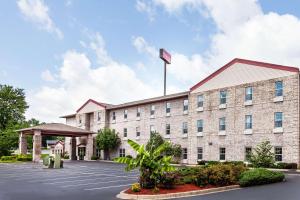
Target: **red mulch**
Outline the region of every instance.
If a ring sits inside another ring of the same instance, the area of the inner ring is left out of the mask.
[[[173,193],[184,192],[198,190],[202,190],[211,188],[215,188],[217,186],[213,186],[209,185],[204,187],[199,187],[195,185],[191,184],[185,184],[183,185],[178,185],[173,189],[169,189],[159,188],[159,192],[157,193],[153,193],[153,189],[141,189],[141,191],[139,192],[133,192],[130,188],[125,191],[125,193],[129,194],[142,195],[149,195],[164,194]]]

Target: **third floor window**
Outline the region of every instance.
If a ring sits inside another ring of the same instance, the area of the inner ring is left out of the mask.
[[[128,115],[128,110],[126,110],[128,109],[124,110],[124,119],[127,119]]]
[[[203,102],[204,100],[203,95],[198,95],[197,98],[197,107],[203,107]]]
[[[136,117],[140,117],[141,112],[141,108],[139,106],[137,109]]]
[[[221,92],[220,90],[220,104],[226,104],[226,100],[227,92],[226,90],[222,90]]]
[[[276,97],[281,96],[283,96],[283,82],[281,81],[276,81],[275,84],[275,95]]]
[[[154,115],[155,113],[155,105],[151,105],[150,110],[150,115]]]
[[[278,128],[282,127],[282,123],[283,119],[282,112],[275,112],[274,119],[274,124],[275,128]]]
[[[183,111],[187,111],[188,109],[188,99],[185,99],[183,102]]]
[[[252,99],[252,87],[246,87],[245,90],[245,101],[251,101]]]
[[[166,113],[170,113],[171,111],[171,104],[172,103],[168,102],[166,104]]]

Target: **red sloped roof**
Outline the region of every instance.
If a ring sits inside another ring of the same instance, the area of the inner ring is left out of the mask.
[[[90,99],[86,101],[76,112],[78,112],[90,102],[91,102],[104,108],[106,108],[108,104],[103,103],[95,101],[96,100]]]
[[[213,78],[231,66],[236,63],[240,63],[252,65],[260,67],[270,68],[275,69],[293,72],[299,72],[299,68],[295,67],[286,66],[275,64],[268,63],[250,60],[237,58],[234,59],[222,67],[218,69],[218,70],[211,74],[207,77],[202,80],[190,88],[190,92],[194,90],[205,83]]]

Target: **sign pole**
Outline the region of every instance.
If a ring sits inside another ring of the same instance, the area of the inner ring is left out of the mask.
[[[166,64],[168,63],[164,62],[164,97],[166,94]]]
[[[166,96],[166,70],[167,70],[166,68],[167,64],[171,64],[171,56],[165,49],[161,48],[159,52],[159,56],[164,62],[164,96]]]

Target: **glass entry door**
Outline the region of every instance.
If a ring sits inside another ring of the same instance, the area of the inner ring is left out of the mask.
[[[79,160],[84,160],[84,157],[86,153],[86,147],[78,147],[78,152]]]

